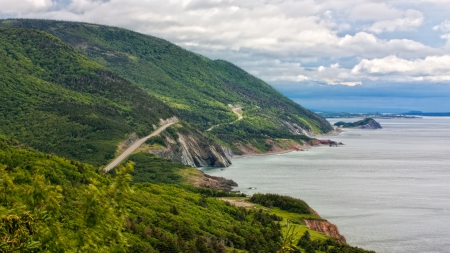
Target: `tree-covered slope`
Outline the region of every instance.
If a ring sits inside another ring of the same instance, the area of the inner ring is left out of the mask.
[[[210,253],[241,252],[302,252],[309,247],[314,252],[365,252],[365,251],[336,243],[333,239],[301,226],[302,231],[309,231],[312,236],[303,241],[298,234],[292,238],[291,251],[280,251],[289,236],[282,236],[281,217],[271,214],[267,210],[257,207],[248,209],[236,207],[213,197],[218,196],[228,196],[223,192],[186,186],[180,181],[178,185],[152,184],[147,182],[130,185],[133,168],[132,164],[128,164],[118,170],[115,175],[103,174],[93,166],[36,151],[13,140],[0,135],[0,252],[153,252],[158,253],[175,252]],[[283,216],[294,215],[296,222],[301,222],[300,216],[312,217],[307,205],[298,200],[289,204],[287,197],[258,195],[258,199],[270,203],[273,207],[290,206],[298,207],[298,201],[308,209],[303,210],[295,209],[295,213],[284,212]],[[187,170],[196,170],[192,168],[183,168]],[[293,243],[298,241],[296,248]]]
[[[180,186],[156,185],[147,183],[130,186],[132,166],[127,164],[113,177],[101,174],[91,165],[76,162],[28,149],[17,142],[0,136],[0,252],[203,252],[227,252],[225,246],[255,252],[277,252],[281,238],[281,231],[276,218],[264,212],[247,210],[229,205],[222,201],[209,197],[214,192],[206,190],[197,190]],[[210,194],[200,194],[196,191]]]
[[[309,111],[284,96],[267,84],[247,73],[233,64],[220,60],[213,61],[194,53],[190,52],[164,40],[123,29],[82,23],[41,20],[6,20],[0,23],[4,27],[17,27],[41,29],[58,37],[89,58],[126,78],[168,104],[186,121],[197,124],[201,129],[205,130],[215,125],[221,124],[210,132],[228,143],[232,143],[246,137],[261,139],[272,137],[285,138],[292,134],[302,134],[304,130],[316,133],[323,133],[333,130],[328,122],[320,116]],[[228,105],[242,106],[245,118],[236,124],[227,124],[236,120],[237,116],[232,112]]]
[[[131,133],[136,131],[140,136],[148,134],[153,131],[153,125],[158,125],[160,118],[166,119],[174,115],[173,110],[160,101],[130,82],[82,55],[56,37],[42,31],[25,29],[0,29],[0,133],[17,139],[41,151],[97,165],[104,164],[114,156],[118,143]]]

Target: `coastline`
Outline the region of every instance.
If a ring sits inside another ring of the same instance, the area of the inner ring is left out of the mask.
[[[234,155],[230,157],[229,156],[230,160],[248,158],[246,157],[269,156],[274,155],[285,154],[293,152],[305,152],[312,148],[317,147],[324,146],[337,147],[344,144],[340,142],[336,142],[329,139],[314,139],[312,143],[306,143],[302,145],[299,144],[294,147],[288,149],[282,150],[274,150],[263,153],[249,153],[241,155]],[[339,231],[338,226],[330,222],[325,219],[323,220],[305,219],[304,221],[306,227],[312,230],[322,233],[327,236],[334,238],[340,244],[344,245],[348,245],[345,238]],[[344,131],[339,128],[335,128],[334,130],[323,136],[337,136]],[[246,202],[242,203],[238,201],[232,201],[234,205],[238,206],[249,207],[255,205]],[[230,187],[231,188],[230,192],[238,192],[233,189],[238,186],[232,179],[227,179],[235,183],[235,184]],[[209,177],[215,179],[220,178],[209,175],[202,170],[203,173]],[[318,213],[311,207],[311,209],[316,216],[320,217]],[[222,199],[224,201],[228,201],[230,200]]]
[[[267,152],[261,153],[251,152],[245,153],[241,155],[234,155],[228,158],[237,159],[256,156],[260,156],[275,155],[288,153],[295,152],[304,152],[310,150],[311,148],[323,146],[338,147],[345,144],[341,142],[336,142],[332,140],[328,139],[314,139],[314,143],[306,143],[302,145],[297,143],[296,145],[292,145],[287,149],[280,148],[279,146],[275,146],[274,150],[271,150]],[[336,129],[324,136],[330,137],[337,136],[344,131],[341,129]]]

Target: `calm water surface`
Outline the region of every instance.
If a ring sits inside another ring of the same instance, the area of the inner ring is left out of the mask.
[[[318,147],[308,151],[274,155],[258,156],[234,159],[232,166],[224,170],[212,169],[204,171],[211,175],[234,179],[240,185],[236,189],[249,194],[257,192],[269,192],[292,196],[303,199],[323,217],[337,225],[349,244],[383,253],[396,252],[450,252],[450,117],[430,117],[419,119],[382,119],[378,120],[384,128],[380,130],[348,130],[338,136],[324,137],[345,143],[343,147]],[[257,187],[257,190],[249,190],[248,187]],[[344,119],[350,122],[356,119]],[[338,120],[329,120],[333,123]]]

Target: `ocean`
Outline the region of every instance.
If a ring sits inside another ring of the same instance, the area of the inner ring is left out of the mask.
[[[303,199],[324,218],[337,225],[341,234],[345,236],[350,245],[382,253],[431,252],[450,252],[450,117],[426,117],[413,119],[396,118],[390,119],[376,119],[384,128],[379,130],[369,130],[349,129],[337,136],[322,136],[321,139],[331,139],[346,144],[339,147],[314,147],[309,150],[282,154],[247,157],[233,159],[233,165],[225,170],[215,169],[203,169],[208,174],[232,179],[240,185],[236,189],[248,194],[259,192],[281,194]],[[342,120],[352,122],[359,119],[329,119],[331,123]]]

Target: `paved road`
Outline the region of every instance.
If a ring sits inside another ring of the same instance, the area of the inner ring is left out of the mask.
[[[149,135],[137,141],[127,149],[118,157],[105,167],[103,170],[105,173],[109,171],[119,164],[130,155],[138,148],[147,140],[150,138],[159,134],[164,130],[171,125],[175,123],[174,121],[174,123],[170,123],[163,125],[159,128]]]
[[[241,115],[242,109],[240,108],[233,108],[232,111],[236,114],[238,115],[238,119],[235,121],[231,123],[233,123],[237,121],[242,120],[243,118],[242,113]]]
[[[234,108],[232,109],[233,113],[235,113],[238,117],[238,119],[234,121],[229,123],[230,124],[232,124],[238,121],[243,119],[243,117],[241,113],[239,113],[243,111],[242,110],[241,108]],[[214,128],[222,124],[217,124],[219,125],[215,125],[206,130],[207,132],[212,130]]]

